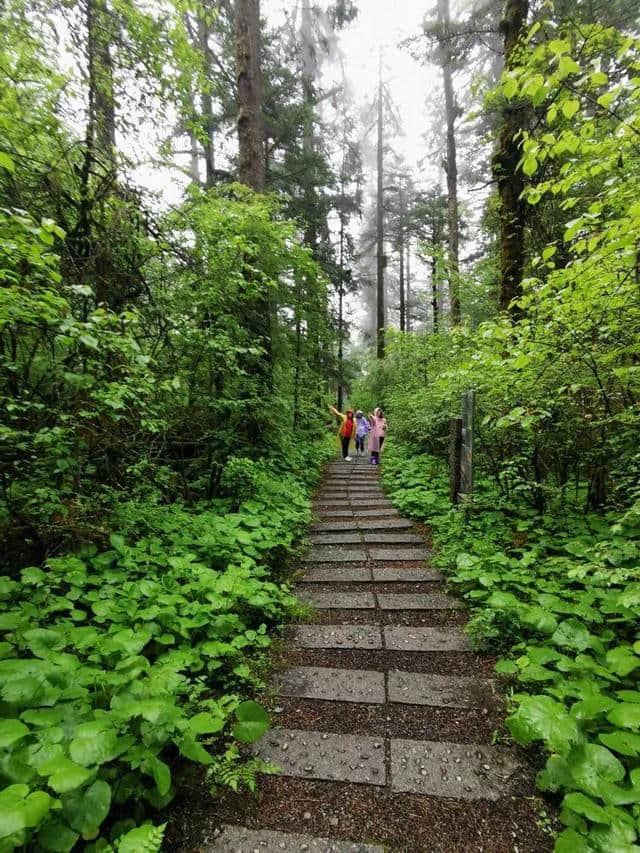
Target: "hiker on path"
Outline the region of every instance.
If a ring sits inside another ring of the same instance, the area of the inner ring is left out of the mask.
[[[369,422],[364,416],[362,410],[357,410],[355,414],[355,419],[356,429],[355,434],[356,454],[359,456],[363,456],[365,452],[365,441],[371,429],[371,426]]]
[[[379,465],[379,455],[386,436],[388,425],[381,408],[377,407],[374,411],[374,413],[369,415],[371,427],[371,435],[369,443],[369,447],[371,454],[371,464]]]
[[[354,412],[350,409],[344,414],[340,412],[334,407],[329,405],[330,411],[342,420],[338,433],[341,441],[343,459],[348,462],[352,460],[349,454],[349,446],[351,439],[355,437],[355,429]]]

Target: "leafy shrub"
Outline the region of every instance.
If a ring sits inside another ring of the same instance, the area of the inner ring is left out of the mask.
[[[633,851],[640,827],[640,693],[636,686],[640,668],[638,559],[640,555],[640,528],[636,506],[622,516],[568,513],[563,517],[532,515],[527,506],[504,501],[489,482],[480,478],[473,513],[465,515],[446,506],[447,482],[444,466],[432,457],[413,455],[410,448],[395,445],[386,450],[384,480],[394,502],[423,522],[430,523],[438,550],[437,560],[475,611],[469,626],[475,641],[498,651],[511,653],[496,665],[497,672],[518,684],[507,725],[514,739],[523,744],[541,743],[549,754],[545,770],[538,775],[539,788],[562,796],[560,817],[567,827],[555,843],[557,851]]]
[[[143,802],[156,809],[166,806],[174,794],[171,765],[179,756],[210,766],[210,783],[254,787],[256,774],[274,769],[252,758],[247,762],[235,741],[248,744],[264,733],[269,721],[261,707],[243,697],[260,685],[262,658],[271,641],[267,631],[295,611],[296,603],[285,586],[270,579],[269,564],[293,548],[310,514],[305,491],[293,478],[270,478],[265,470],[260,475],[264,490],[232,512],[224,499],[188,510],[180,506],[120,505],[116,518],[125,534],[111,534],[109,550],[86,547],[74,555],[50,558],[44,567],[23,568],[19,580],[0,578],[0,684],[0,775],[5,787],[0,793],[0,851],[29,843],[43,850],[71,850],[79,839],[95,840],[107,818],[140,814]],[[114,850],[153,848],[158,830],[133,829],[123,822],[114,824]]]

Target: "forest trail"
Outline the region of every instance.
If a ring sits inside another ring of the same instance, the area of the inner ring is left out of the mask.
[[[385,851],[520,851],[542,852],[553,846],[536,823],[532,774],[523,757],[510,747],[490,745],[503,720],[492,677],[492,662],[475,656],[462,629],[467,617],[460,602],[446,593],[441,575],[429,565],[424,539],[393,507],[382,491],[378,471],[363,457],[351,463],[332,462],[316,497],[310,547],[298,591],[300,598],[316,607],[312,623],[291,627],[283,653],[283,665],[274,676],[276,723],[255,750],[265,759],[281,766],[281,775],[262,779],[258,798],[232,797],[222,803],[223,832],[204,849],[210,852],[297,851],[381,853]]]

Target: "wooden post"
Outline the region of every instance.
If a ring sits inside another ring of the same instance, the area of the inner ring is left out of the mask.
[[[449,466],[450,466],[450,497],[451,503],[455,505],[458,503],[460,488],[461,460],[462,438],[462,418],[451,418],[450,423]]]
[[[475,400],[475,392],[471,390],[463,394],[461,413],[462,433],[461,440],[460,493],[469,499],[473,491],[473,423]]]

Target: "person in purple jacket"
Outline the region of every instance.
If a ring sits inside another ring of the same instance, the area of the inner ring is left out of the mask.
[[[365,453],[365,443],[371,428],[368,420],[364,416],[362,411],[358,410],[355,414],[355,434],[356,454],[362,457]]]

